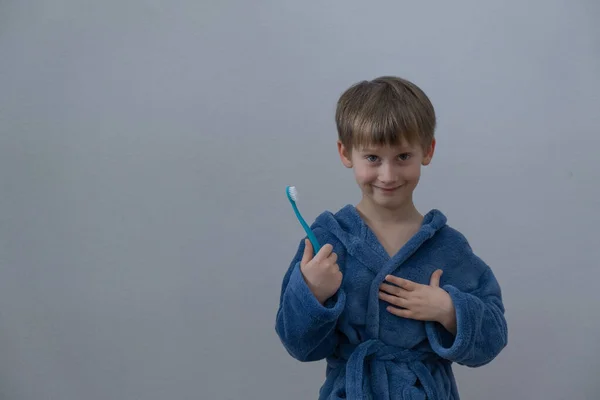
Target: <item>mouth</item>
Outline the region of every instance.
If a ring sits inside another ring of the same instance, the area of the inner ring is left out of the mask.
[[[385,193],[391,193],[395,191],[400,188],[402,187],[400,186],[393,187],[391,188],[387,188],[375,186],[378,189]]]

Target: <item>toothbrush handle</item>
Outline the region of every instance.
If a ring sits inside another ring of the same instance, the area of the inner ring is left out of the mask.
[[[319,251],[321,247],[316,237],[299,212],[295,203],[292,203],[294,211],[299,221],[303,227],[312,245],[315,256]]]

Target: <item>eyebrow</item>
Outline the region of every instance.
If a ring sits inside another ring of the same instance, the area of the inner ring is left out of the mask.
[[[382,149],[365,148],[364,149],[360,149],[359,151],[365,153],[375,153],[381,150]],[[400,152],[412,151],[414,149],[412,148],[407,146],[403,146],[396,149]]]

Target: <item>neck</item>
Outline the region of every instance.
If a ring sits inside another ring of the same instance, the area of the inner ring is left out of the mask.
[[[368,199],[363,197],[356,207],[357,211],[366,219],[380,225],[394,225],[406,223],[421,223],[423,216],[418,212],[412,200],[400,206],[392,208],[388,208],[375,205]]]

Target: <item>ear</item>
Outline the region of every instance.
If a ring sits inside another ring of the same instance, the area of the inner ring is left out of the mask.
[[[338,152],[343,165],[347,168],[352,168],[352,164],[350,152],[345,147],[341,142],[342,141],[338,140],[337,143]]]
[[[437,140],[433,139],[430,145],[426,150],[422,163],[422,165],[426,166],[430,164],[434,154],[435,149],[436,141]]]

